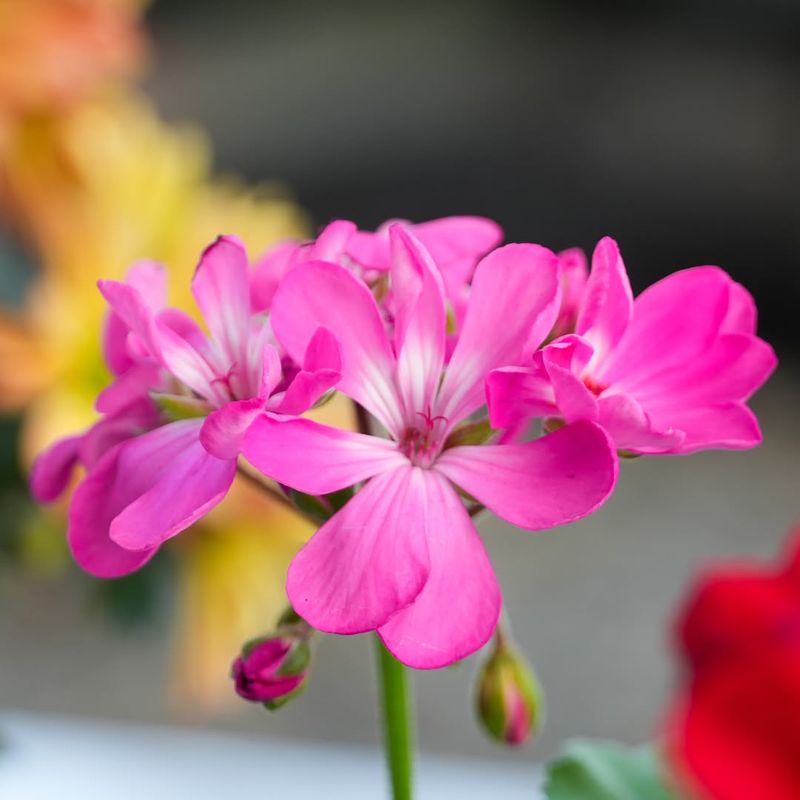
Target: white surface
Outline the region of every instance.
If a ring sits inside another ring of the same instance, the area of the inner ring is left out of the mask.
[[[15,713],[0,713],[0,733],[4,742],[0,751],[0,798],[7,800],[169,800],[246,797],[250,800],[285,798],[289,800],[318,800],[337,797],[347,800],[376,800],[388,796],[381,757],[377,751],[361,748],[261,738],[160,727],[103,722]],[[535,767],[436,757],[423,759],[418,780],[418,797],[423,800],[501,797],[505,800],[535,800],[538,780]]]

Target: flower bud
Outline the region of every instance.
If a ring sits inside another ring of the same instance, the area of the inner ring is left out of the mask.
[[[311,660],[310,638],[311,629],[301,621],[297,623],[281,624],[273,635],[253,640],[245,644],[241,655],[233,662],[232,673],[237,694],[247,700],[261,703],[270,710],[277,709],[304,690]]]
[[[493,652],[482,668],[479,679],[477,698],[477,715],[484,729],[492,738],[512,746],[522,745],[539,726],[541,721],[541,692],[535,677],[520,653],[513,649],[498,630]]]

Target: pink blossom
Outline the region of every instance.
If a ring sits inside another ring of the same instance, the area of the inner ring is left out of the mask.
[[[502,228],[493,221],[479,216],[452,216],[415,224],[399,220],[384,222],[375,232],[358,230],[352,222],[336,220],[325,227],[316,240],[308,243],[286,242],[269,251],[256,265],[253,284],[253,301],[256,308],[268,306],[283,276],[298,264],[314,260],[322,260],[341,264],[363,279],[371,287],[390,271],[391,263],[389,229],[394,224],[402,224],[427,249],[440,271],[451,317],[449,328],[460,329],[465,312],[471,278],[479,259],[499,245],[503,237]],[[383,302],[384,311],[391,316],[394,312],[394,298],[390,295]],[[571,273],[571,260],[564,261]],[[449,343],[448,355],[454,344],[452,339]]]
[[[275,296],[271,323],[280,342],[293,358],[303,353],[320,325],[337,339],[343,364],[338,388],[370,412],[390,438],[338,430],[304,419],[281,419],[270,413],[258,417],[244,438],[243,453],[254,466],[281,483],[313,496],[327,494],[365,481],[362,489],[312,537],[290,566],[286,589],[294,607],[315,629],[348,635],[376,629],[391,652],[404,663],[420,668],[442,667],[468,655],[486,643],[495,627],[500,609],[500,593],[489,559],[458,491],[464,492],[512,524],[535,531],[579,519],[598,507],[611,492],[616,478],[616,462],[606,435],[595,423],[581,422],[534,441],[511,444],[455,445],[448,437],[484,404],[484,378],[492,368],[518,363],[525,348],[538,346],[553,326],[560,302],[556,255],[538,245],[505,245],[484,258],[475,271],[462,329],[449,363],[445,369],[446,307],[442,275],[427,251],[408,229],[396,224],[390,228],[391,289],[397,300],[391,340],[377,302],[365,284],[340,265],[313,260],[295,267],[285,277]]]
[[[235,660],[232,666],[232,675],[237,694],[244,699],[254,702],[266,703],[271,706],[281,704],[298,692],[308,677],[308,668],[310,657],[308,642],[303,639],[277,635],[253,643],[245,648],[245,652]]]
[[[756,313],[751,295],[718,267],[706,266],[679,271],[655,283],[634,300],[617,243],[604,237],[595,248],[590,277],[578,311],[575,334],[563,336],[533,355],[527,366],[500,368],[486,381],[492,425],[512,429],[529,417],[558,417],[569,423],[587,419],[601,424],[620,450],[642,453],[687,453],[706,448],[747,449],[762,441],[758,423],[745,401],[765,382],[777,363],[772,348],[755,335]]]
[[[581,248],[572,248],[558,253],[559,263],[559,273],[562,297],[559,313],[549,338],[553,339],[574,331],[580,305],[585,289],[588,278],[588,268],[585,254]]]
[[[99,285],[112,310],[105,329],[104,353],[116,380],[98,397],[97,408],[105,416],[85,434],[60,441],[39,458],[32,475],[33,492],[42,501],[54,500],[66,487],[73,466],[80,461],[89,471],[74,493],[69,512],[68,541],[77,563],[89,572],[108,578],[135,570],[148,560],[164,541],[181,532],[223,499],[235,476],[241,439],[253,419],[267,408],[285,414],[301,414],[339,380],[338,345],[324,329],[314,331],[291,379],[286,381],[266,314],[251,313],[250,276],[245,248],[234,237],[221,237],[203,253],[191,287],[209,330],[209,336],[185,313],[165,307],[164,276],[161,268],[150,263],[133,271],[127,282],[101,281]]]

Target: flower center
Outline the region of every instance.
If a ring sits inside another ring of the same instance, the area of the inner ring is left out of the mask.
[[[583,377],[583,383],[595,396],[599,396],[608,387],[605,385],[587,375]]]
[[[424,412],[416,412],[417,421],[404,430],[399,441],[399,447],[412,463],[418,466],[427,467],[431,465],[439,454],[443,443],[444,433],[447,427],[447,419],[442,415],[432,416],[430,407]]]

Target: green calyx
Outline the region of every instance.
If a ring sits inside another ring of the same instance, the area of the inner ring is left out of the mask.
[[[487,418],[474,422],[461,425],[454,430],[447,438],[444,444],[444,449],[465,445],[480,445],[485,443],[495,432]]]
[[[163,415],[171,422],[206,417],[213,410],[211,406],[201,399],[187,396],[152,392],[151,397]]]

